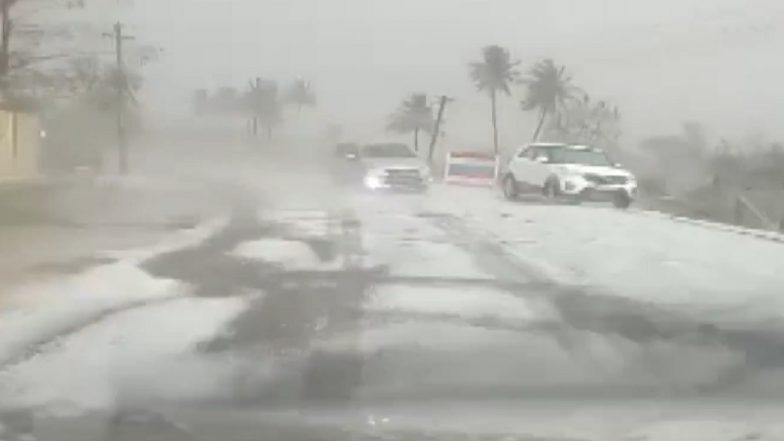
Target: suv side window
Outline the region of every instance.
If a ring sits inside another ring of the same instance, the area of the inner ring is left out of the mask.
[[[526,157],[527,158],[531,160],[535,160],[537,156],[539,156],[542,154],[541,149],[535,147],[531,147],[530,149],[529,147]]]
[[[528,158],[532,149],[533,148],[525,148],[527,149],[522,149],[517,155],[518,158]]]
[[[535,161],[540,157],[546,157],[549,163],[549,161],[551,157],[551,153],[549,149],[547,148],[534,148],[530,160]]]

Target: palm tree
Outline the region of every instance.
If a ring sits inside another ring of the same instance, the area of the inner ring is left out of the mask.
[[[388,125],[388,130],[399,133],[406,133],[413,132],[414,136],[414,149],[419,152],[419,132],[432,133],[434,125],[434,121],[432,109],[425,94],[412,94],[408,99],[403,102],[399,110],[392,116]]]
[[[572,98],[576,89],[571,83],[571,78],[566,75],[565,66],[558,66],[549,58],[538,63],[530,70],[528,75],[523,81],[527,86],[527,93],[523,106],[523,110],[537,110],[539,114],[539,120],[533,136],[533,142],[537,141],[540,135],[547,116],[554,113],[560,108],[565,106],[566,102]]]
[[[492,123],[494,152],[498,154],[499,150],[497,117],[497,97],[498,91],[510,96],[510,84],[516,80],[519,74],[515,68],[520,62],[513,62],[508,51],[500,46],[493,45],[485,47],[482,52],[482,62],[470,63],[470,76],[478,90],[489,95],[491,102],[491,119]]]
[[[433,131],[427,155],[428,164],[432,165],[435,149],[439,136],[443,133],[441,128],[444,121],[444,114],[448,103],[454,100],[445,95],[444,95],[440,97],[438,109]]]
[[[299,115],[304,107],[314,107],[316,104],[316,97],[313,91],[310,83],[302,78],[298,78],[289,88],[286,94],[286,101],[296,106]]]
[[[265,128],[267,134],[267,138],[271,140],[273,127],[282,121],[282,110],[277,83],[273,81],[264,81],[258,78],[255,82],[251,82],[250,89],[245,96],[246,105],[252,116],[252,132],[255,137],[257,133],[259,123]]]

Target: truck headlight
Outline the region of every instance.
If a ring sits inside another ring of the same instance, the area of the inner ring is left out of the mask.
[[[372,190],[379,189],[382,185],[382,181],[380,176],[376,175],[367,175],[364,180],[364,183],[366,187]]]
[[[384,181],[385,171],[381,170],[374,170],[370,169],[372,170],[368,170],[364,178],[364,185],[368,188],[373,190],[383,187]]]

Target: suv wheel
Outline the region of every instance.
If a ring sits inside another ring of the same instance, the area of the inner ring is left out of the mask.
[[[546,183],[543,190],[543,194],[548,201],[554,201],[560,198],[560,188],[558,180],[555,178],[550,178]]]
[[[519,194],[519,190],[518,185],[513,175],[508,175],[503,179],[502,185],[503,193],[506,199],[511,200],[515,200]]]
[[[616,208],[623,209],[627,209],[631,206],[632,201],[631,197],[624,191],[619,191],[613,199],[613,204]]]

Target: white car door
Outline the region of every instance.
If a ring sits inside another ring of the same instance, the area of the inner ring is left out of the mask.
[[[518,183],[526,185],[533,185],[530,181],[531,169],[533,164],[530,160],[531,148],[521,148],[515,155],[510,164],[510,170]]]
[[[528,182],[532,185],[538,188],[543,188],[550,175],[550,170],[548,162],[549,158],[545,148],[536,147],[532,147],[529,152],[528,167]]]

